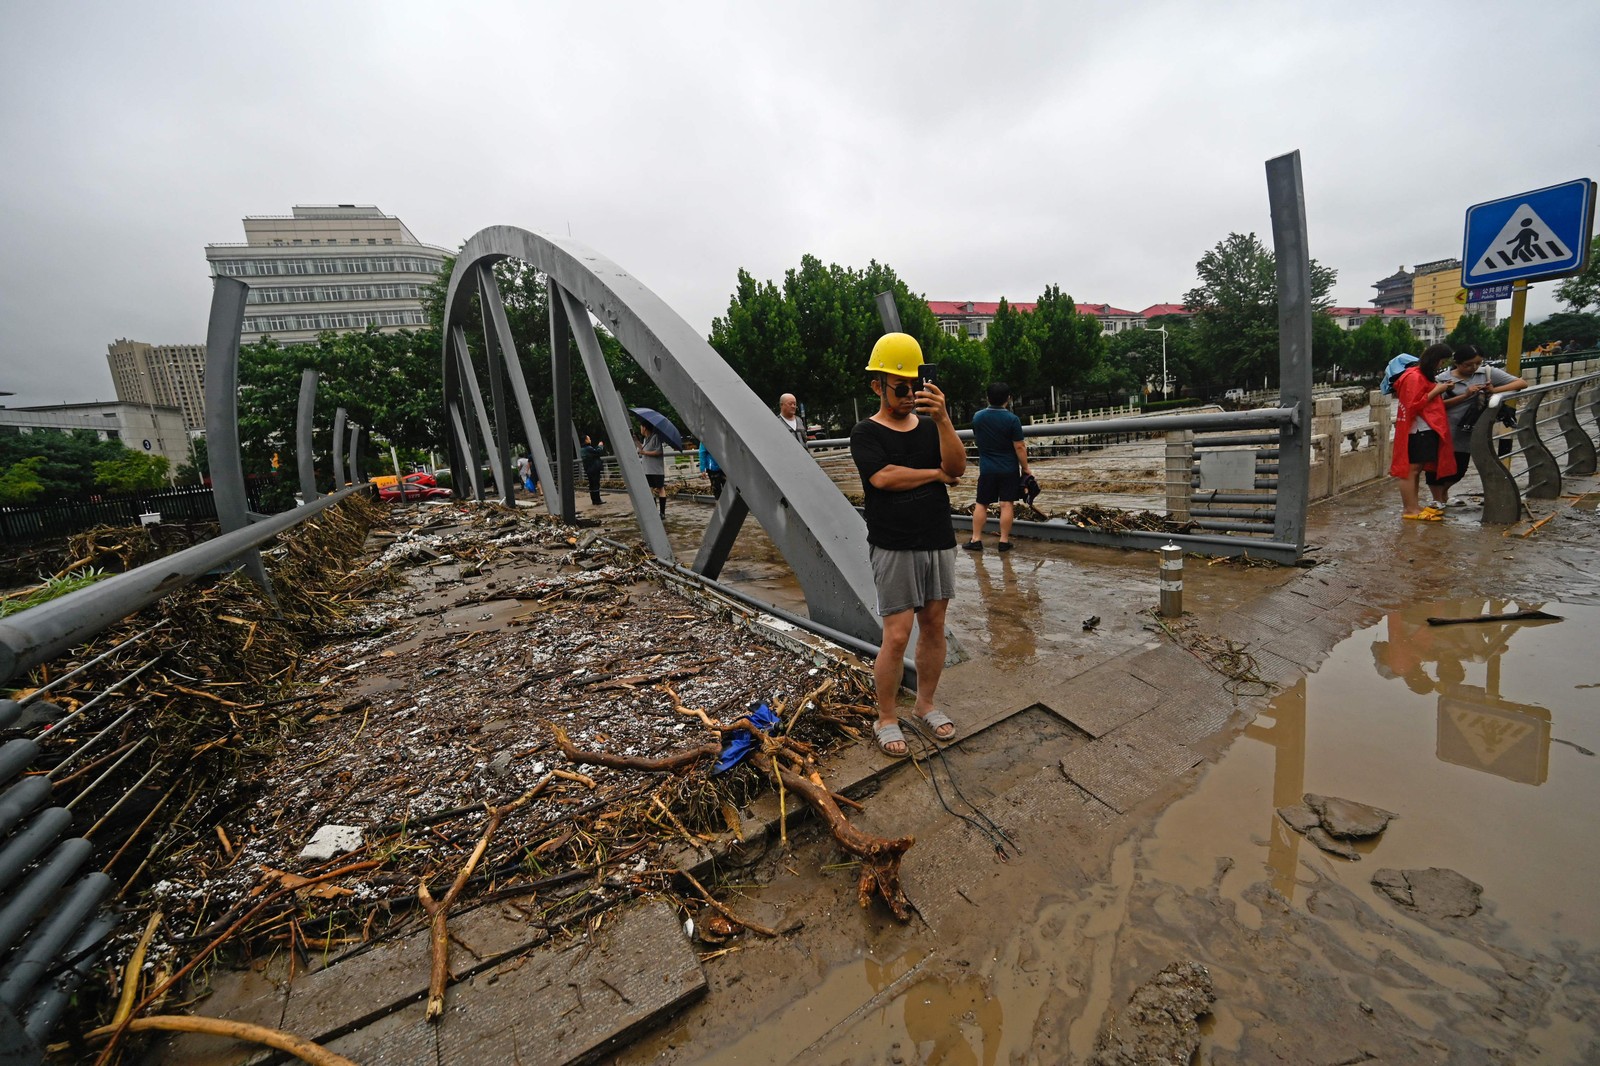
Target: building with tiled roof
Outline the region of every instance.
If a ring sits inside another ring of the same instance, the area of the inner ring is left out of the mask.
[[[1154,318],[1161,317],[1178,316],[1188,318],[1192,318],[1194,314],[1193,310],[1185,305],[1168,303],[1160,303],[1149,306],[1139,313],[1147,321]]]
[[[998,311],[999,302],[959,301],[939,301],[929,300],[928,306],[938,320],[943,331],[951,335],[964,335],[978,339],[986,338],[989,327]],[[1103,333],[1111,334],[1132,328],[1142,328],[1145,324],[1145,314],[1105,304],[1075,303],[1077,312],[1100,320]],[[1018,302],[1009,304],[1013,310],[1030,313],[1037,308],[1036,302]]]
[[[1350,331],[1360,328],[1363,323],[1374,318],[1397,319],[1404,321],[1421,343],[1425,345],[1442,342],[1448,331],[1444,316],[1421,308],[1386,308],[1361,306],[1357,307],[1330,307],[1324,310],[1343,330]]]

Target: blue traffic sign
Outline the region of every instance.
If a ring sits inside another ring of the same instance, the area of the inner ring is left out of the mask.
[[[1471,288],[1468,292],[1466,303],[1471,304],[1496,301],[1511,298],[1513,294],[1513,285],[1508,282],[1503,284]]]
[[[1577,180],[1475,205],[1467,209],[1462,264],[1462,286],[1472,288],[1511,282],[1567,276],[1581,271],[1587,263],[1595,206],[1594,183],[1588,179]]]

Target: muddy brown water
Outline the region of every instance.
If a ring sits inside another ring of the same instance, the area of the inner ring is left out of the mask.
[[[807,921],[804,947],[750,941],[706,963],[713,990],[708,1000],[623,1054],[618,1062],[876,1062],[975,1063],[1088,1061],[1104,1017],[1126,998],[1127,974],[1189,957],[1212,970],[1219,1001],[1203,1023],[1202,1062],[1504,1061],[1575,1064],[1600,1060],[1592,1013],[1600,1004],[1600,840],[1590,829],[1600,784],[1600,661],[1590,651],[1600,616],[1584,544],[1521,574],[1520,585],[1582,571],[1573,603],[1471,599],[1426,602],[1395,611],[1340,643],[1317,671],[1278,696],[1138,834],[1097,853],[1071,836],[1036,835],[972,897],[974,918],[938,929],[898,927],[853,907],[852,879],[825,841],[802,835],[788,854],[771,853],[734,885],[734,906]],[[957,637],[999,667],[1024,670],[1050,655],[1088,655],[1099,640],[1127,647],[1150,637],[1145,618],[1127,609],[1129,588],[1153,580],[1153,561],[1143,554],[1026,542],[1016,553],[970,557],[958,570]],[[980,807],[1002,809],[1006,789],[1083,740],[1068,730],[1050,731],[1024,711],[988,744],[951,754]],[[1282,824],[1274,812],[1309,792],[1340,796],[1393,810],[1401,816],[1353,862],[1326,855]],[[1483,913],[1458,929],[1419,919],[1380,897],[1368,882],[1378,869],[1455,869],[1483,887]],[[948,823],[921,776],[901,772],[870,798],[862,824],[927,836]],[[742,536],[724,577],[793,610],[804,601],[777,552],[754,528]],[[1235,571],[1213,582],[1191,559],[1190,608],[1215,617],[1289,578],[1286,571]],[[1429,627],[1425,618],[1494,612],[1540,606],[1564,621]],[[687,517],[675,535],[691,547],[698,534]],[[1103,615],[1096,633],[1081,629],[1089,614]]]

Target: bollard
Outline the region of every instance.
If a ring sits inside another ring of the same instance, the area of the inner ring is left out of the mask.
[[[1162,617],[1171,618],[1181,617],[1183,610],[1182,603],[1183,581],[1183,550],[1180,546],[1168,543],[1159,549],[1160,559],[1160,577],[1159,612]]]

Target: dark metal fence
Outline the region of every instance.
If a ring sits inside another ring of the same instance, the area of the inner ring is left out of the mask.
[[[156,512],[165,520],[212,521],[217,519],[213,489],[202,485],[126,494],[100,494],[90,497],[23,506],[0,507],[0,543],[22,543],[45,538],[70,535],[100,525],[134,525],[140,523],[140,514]],[[268,484],[252,479],[246,484],[251,509],[261,513],[266,510],[263,500]]]
[[[1592,372],[1508,393],[1495,394],[1473,427],[1470,439],[1471,456],[1484,486],[1484,524],[1510,524],[1522,519],[1525,498],[1557,499],[1562,493],[1563,476],[1592,476],[1597,468],[1597,444],[1600,440],[1600,372]],[[1496,440],[1495,429],[1503,408],[1515,405],[1515,437]]]

